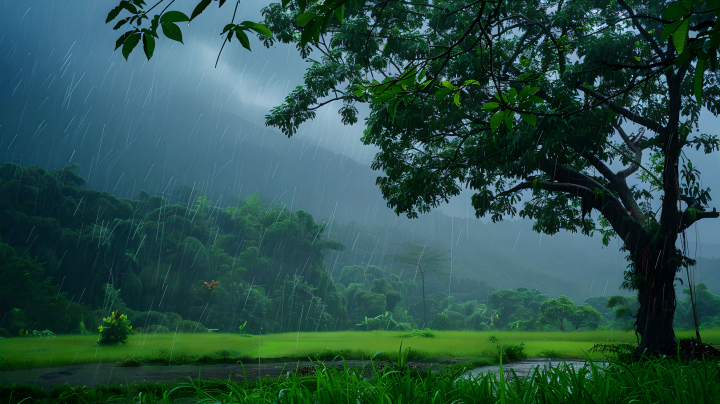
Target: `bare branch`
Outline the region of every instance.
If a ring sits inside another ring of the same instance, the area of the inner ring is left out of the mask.
[[[642,150],[631,140],[623,129],[619,125],[615,127],[626,144],[635,154],[635,159],[631,165],[627,168],[623,170],[619,171],[617,175],[621,178],[624,179],[636,172],[639,168],[642,160]]]

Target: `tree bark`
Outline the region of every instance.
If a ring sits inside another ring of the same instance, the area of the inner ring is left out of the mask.
[[[637,248],[633,256],[634,273],[638,278],[638,293],[639,307],[636,320],[636,331],[640,336],[640,343],[638,347],[638,353],[656,355],[660,354],[669,355],[676,354],[678,343],[674,333],[673,324],[674,315],[677,303],[674,282],[681,257],[677,254],[674,242],[657,240],[653,247],[650,242]]]

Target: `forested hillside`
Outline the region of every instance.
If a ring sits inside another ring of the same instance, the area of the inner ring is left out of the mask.
[[[575,328],[628,328],[634,307],[632,297],[617,306],[619,317],[607,306],[608,296],[592,297],[579,307],[525,286],[495,291],[482,280],[451,277],[451,264],[444,258],[442,270],[425,277],[427,297],[423,305],[421,280],[415,267],[387,258],[405,247],[378,238],[378,230],[354,225],[319,223],[303,210],[290,211],[281,204],[267,203],[257,192],[226,207],[191,188],[179,188],[174,202],[141,190],[136,200],[119,199],[108,193],[86,189],[84,179],[75,173],[76,164],[49,171],[36,166],[23,167],[7,163],[0,167],[1,244],[0,277],[0,332],[6,336],[32,329],[48,329],[56,333],[93,333],[102,317],[115,309],[127,314],[139,332],[205,332],[209,331],[259,333],[298,331],[395,329],[404,330],[427,327],[434,329],[515,329],[536,330],[552,328],[543,306],[564,303],[568,321],[582,314],[591,321]],[[706,327],[720,325],[717,315],[720,299],[699,284],[700,322]],[[693,326],[688,300],[681,301],[676,322],[679,327]],[[423,324],[423,306],[427,312],[428,324]]]

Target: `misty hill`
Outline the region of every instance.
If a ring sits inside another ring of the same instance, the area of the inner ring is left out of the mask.
[[[378,174],[352,158],[355,145],[348,141],[345,155],[327,149],[307,133],[288,138],[273,129],[262,126],[264,117],[258,116],[251,122],[222,110],[220,99],[209,103],[196,103],[192,95],[173,89],[171,79],[167,90],[140,91],[140,87],[116,88],[113,84],[114,77],[109,73],[93,83],[59,76],[84,96],[82,102],[65,96],[60,87],[42,87],[42,81],[28,80],[21,89],[24,102],[9,103],[0,112],[3,122],[19,122],[11,126],[3,125],[0,144],[5,150],[5,161],[39,165],[48,169],[63,167],[67,163],[80,163],[79,174],[87,179],[89,188],[108,192],[121,198],[133,198],[143,189],[173,201],[180,200],[176,190],[187,187],[226,207],[256,191],[267,203],[305,210],[320,220],[329,220],[340,225],[373,228],[365,232],[352,230],[339,235],[346,245],[359,244],[351,251],[364,261],[376,263],[393,243],[411,240],[445,251],[452,249],[452,276],[480,279],[495,288],[525,286],[536,287],[552,296],[565,294],[579,302],[591,294],[617,293],[625,263],[615,244],[603,249],[599,240],[565,233],[543,238],[531,231],[529,223],[521,221],[491,224],[472,218],[451,218],[438,211],[412,221],[396,215],[387,206],[374,182]],[[715,261],[708,261],[703,268],[710,290],[720,291],[720,285],[706,269]],[[129,73],[131,80],[146,80],[150,73],[142,70]],[[709,246],[701,250],[702,256],[711,257],[720,249]],[[346,134],[330,130],[322,136],[345,139]],[[351,261],[343,251],[338,262]]]

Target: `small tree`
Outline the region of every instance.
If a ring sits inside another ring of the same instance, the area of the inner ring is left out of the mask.
[[[574,304],[570,299],[563,295],[562,295],[557,298],[543,302],[540,306],[540,315],[541,313],[540,322],[542,323],[556,328],[565,333],[564,326],[564,320],[569,317],[575,312],[575,308]]]
[[[573,326],[577,330],[583,327],[586,327],[591,330],[596,330],[603,318],[599,311],[598,311],[587,304],[581,304],[575,308],[573,312],[566,318]]]
[[[132,326],[130,326],[127,320],[127,314],[120,315],[118,309],[110,316],[103,319],[103,325],[99,327],[99,331],[101,337],[98,343],[102,345],[115,345],[119,343],[126,343],[129,335],[132,334]]]
[[[444,254],[432,248],[428,248],[412,243],[396,243],[394,244],[407,248],[406,254],[387,254],[389,258],[408,265],[412,265],[416,267],[416,276],[418,272],[421,274],[423,306],[423,325],[423,330],[427,324],[427,318],[425,292],[425,275],[432,273],[443,273],[442,269],[445,267],[441,264],[447,259],[443,258]]]

